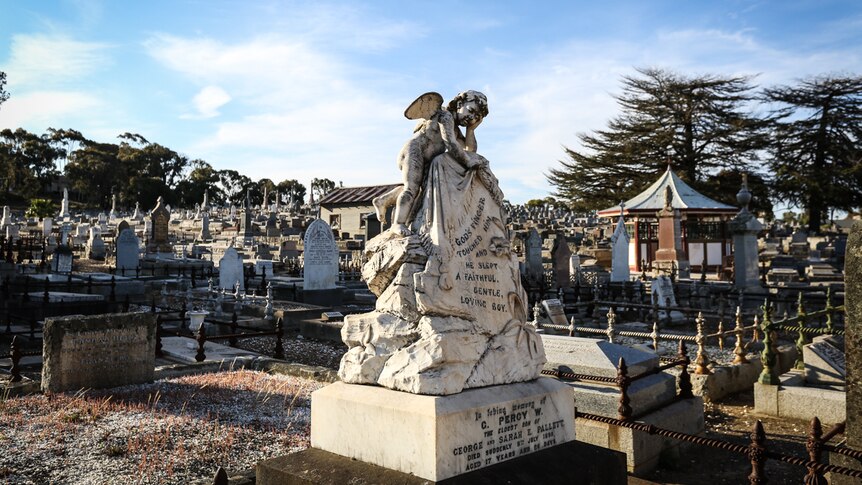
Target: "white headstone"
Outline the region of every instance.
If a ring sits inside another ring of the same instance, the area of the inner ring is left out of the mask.
[[[140,244],[132,229],[128,228],[122,230],[116,242],[116,268],[119,270],[133,270],[137,268],[139,264]]]
[[[612,254],[612,269],[610,277],[610,281],[615,282],[622,282],[629,281],[630,277],[629,256],[629,248],[630,238],[626,230],[622,211],[624,207],[621,203],[621,213],[614,233],[611,238]]]
[[[42,221],[42,227],[43,237],[48,237],[52,234],[53,226],[53,220],[49,217],[45,217]]]
[[[570,274],[573,279],[579,277],[581,268],[580,254],[572,254],[570,258]]]
[[[207,241],[213,238],[212,237],[209,227],[210,221],[208,212],[203,212],[201,222],[201,230],[197,238],[202,241]]]
[[[244,281],[243,266],[241,257],[235,248],[229,247],[225,252],[219,263],[219,282],[220,288],[227,289],[233,289],[238,282],[241,290],[245,290]]]
[[[338,277],[338,259],[339,253],[330,226],[321,219],[316,219],[309,226],[306,232],[304,240],[303,265],[304,279],[304,290],[310,290],[331,289],[335,288]]]
[[[7,240],[15,240],[18,238],[19,234],[19,229],[17,225],[9,225],[7,226],[6,227],[5,236]]]
[[[255,274],[258,276],[264,275],[268,278],[271,278],[273,275],[273,260],[255,260]]]
[[[106,247],[101,237],[101,230],[97,227],[93,227],[89,229],[89,235],[87,245],[87,252],[89,259],[96,260],[104,260],[106,256]]]
[[[561,301],[558,299],[543,300],[542,305],[552,324],[565,326],[569,324],[566,318],[565,311]]]
[[[0,219],[0,227],[4,227],[11,224],[11,212],[9,206],[4,206],[3,209],[2,219]]]
[[[658,308],[676,307],[678,306],[675,297],[672,280],[667,276],[663,275],[652,280],[652,294],[657,300]],[[674,320],[678,320],[684,317],[681,312],[672,309],[670,317]],[[666,310],[659,310],[659,317],[663,319],[667,318],[667,314]]]
[[[61,203],[61,207],[59,215],[59,219],[65,219],[69,217],[69,201],[68,192],[67,188],[63,188],[63,199]]]

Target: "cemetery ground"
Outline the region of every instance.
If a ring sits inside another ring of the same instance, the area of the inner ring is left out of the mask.
[[[209,483],[219,465],[232,475],[252,470],[258,461],[309,447],[310,393],[327,383],[301,378],[244,370],[224,369],[220,372],[160,379],[153,383],[74,393],[0,397],[0,447],[8,451],[0,455],[0,482],[14,484],[61,483],[139,483],[144,484]],[[809,423],[753,414],[753,392],[747,391],[705,406],[706,436],[745,445],[755,421],[762,420],[773,450],[802,456]],[[751,468],[745,456],[696,445],[680,456],[665,456],[660,467],[646,478],[649,482],[675,484],[744,482]],[[345,346],[336,343],[303,338],[295,332],[288,332],[284,341],[287,362],[336,369]],[[773,483],[801,483],[805,469],[770,460],[765,470]],[[272,339],[246,339],[240,344],[248,350],[271,354]],[[645,483],[634,478],[631,483]]]

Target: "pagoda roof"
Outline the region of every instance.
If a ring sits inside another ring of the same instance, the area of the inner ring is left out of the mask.
[[[654,213],[664,208],[666,187],[671,187],[673,194],[672,207],[683,212],[696,212],[720,214],[730,214],[738,212],[738,208],[716,201],[698,192],[677,176],[668,165],[666,172],[654,183],[638,195],[624,202],[624,213]],[[599,217],[612,217],[620,215],[620,206],[615,206],[597,212]]]

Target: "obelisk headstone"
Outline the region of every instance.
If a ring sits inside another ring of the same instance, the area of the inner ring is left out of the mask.
[[[612,269],[610,279],[613,282],[624,282],[629,281],[630,277],[629,255],[630,237],[626,230],[623,212],[625,207],[622,202],[620,205],[620,214],[616,228],[614,233],[611,237],[612,255]]]
[[[673,207],[674,192],[671,187],[667,185],[665,195],[665,206],[656,214],[659,220],[658,249],[655,256],[654,266],[668,274],[672,273],[674,266],[678,277],[687,279],[690,275],[690,266],[682,245],[680,214],[679,210]]]

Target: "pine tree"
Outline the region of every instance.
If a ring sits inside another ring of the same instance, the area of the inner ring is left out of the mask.
[[[780,200],[800,205],[807,210],[809,232],[818,233],[830,209],[849,210],[862,206],[862,77],[816,77],[803,80],[792,86],[781,86],[764,90],[763,100],[776,104],[775,121],[771,143],[769,165],[774,175],[773,195]]]
[[[562,167],[550,170],[547,179],[556,188],[555,195],[568,201],[577,210],[603,209],[635,195],[660,176],[670,160],[677,174],[688,183],[710,195],[714,192],[710,177],[721,170],[741,171],[747,169],[765,143],[764,122],[745,111],[745,106],[754,98],[750,78],[709,75],[686,77],[662,69],[638,69],[638,75],[624,76],[622,93],[616,97],[623,113],[609,121],[606,129],[578,135],[584,150],[564,148],[569,159],[561,162]]]

